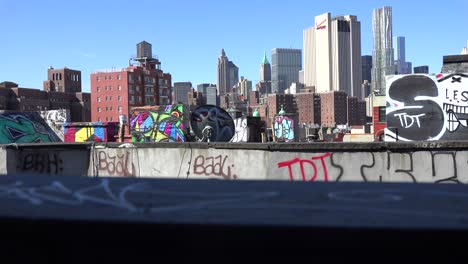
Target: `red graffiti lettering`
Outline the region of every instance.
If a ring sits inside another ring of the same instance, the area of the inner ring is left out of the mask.
[[[295,177],[293,171],[293,165],[299,164],[300,168],[302,181],[312,181],[310,182],[316,181],[319,173],[319,170],[317,166],[316,161],[320,160],[320,164],[323,172],[323,181],[328,183],[328,171],[327,166],[325,162],[325,159],[331,156],[331,153],[327,153],[320,156],[313,157],[309,160],[307,159],[303,160],[298,158],[288,161],[278,163],[278,168],[288,167],[289,176],[291,181],[295,181]],[[308,174],[306,171],[306,163],[312,167],[312,173]]]
[[[193,173],[197,175],[213,176],[217,177],[221,177],[225,179],[237,179],[237,176],[234,174],[231,175],[231,168],[234,168],[234,165],[226,166],[226,161],[229,157],[221,155],[214,157],[205,157],[200,155],[195,158],[193,168]]]

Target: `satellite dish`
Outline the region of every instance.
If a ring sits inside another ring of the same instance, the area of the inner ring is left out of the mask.
[[[235,134],[235,126],[232,118],[226,111],[219,107],[211,105],[204,105],[199,107],[198,107],[192,112],[191,117],[190,123],[193,131],[198,138],[203,142],[229,142]]]

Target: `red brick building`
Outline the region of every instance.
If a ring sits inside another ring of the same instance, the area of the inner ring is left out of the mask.
[[[117,70],[98,71],[91,74],[91,120],[94,122],[105,122],[118,121],[120,115],[130,116],[130,111],[131,107],[162,105],[170,105],[172,102],[172,79],[170,74],[164,73],[161,69],[161,64],[158,59],[152,58],[151,48],[151,44],[144,41],[137,45],[138,57],[133,59],[139,62],[138,65],[132,65],[126,68]]]
[[[334,92],[320,93],[321,109],[321,123],[322,127],[334,127],[337,125],[345,125],[348,121],[347,114],[348,110],[347,105],[347,96],[345,92],[336,91]]]
[[[297,110],[298,116],[298,120],[299,124],[304,124],[309,125],[314,124],[316,123],[315,118],[315,107],[314,102],[315,94],[313,93],[299,93],[295,95],[296,97]]]
[[[51,92],[74,93],[81,92],[82,83],[81,82],[81,71],[66,68],[58,69],[54,69],[53,67],[49,67],[48,72],[48,79],[43,82],[43,87],[44,91]]]

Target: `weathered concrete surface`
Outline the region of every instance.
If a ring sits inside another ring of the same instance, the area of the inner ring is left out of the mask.
[[[146,177],[192,179],[261,180],[272,180],[338,182],[414,182],[437,183],[468,183],[468,142],[414,142],[412,143],[373,143],[349,144],[345,143],[307,144],[225,144],[207,143],[111,143],[95,144],[89,143],[4,145],[0,151],[3,163],[0,162],[0,173],[5,174],[29,174],[102,177]]]

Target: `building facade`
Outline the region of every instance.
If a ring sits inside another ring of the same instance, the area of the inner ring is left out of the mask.
[[[394,62],[394,57],[392,25],[392,7],[386,6],[382,8],[374,10],[373,15],[373,57],[372,80],[371,82],[372,90],[378,90],[380,94],[386,94],[386,87],[385,80],[386,76],[395,74],[396,70]]]
[[[130,116],[130,111],[132,107],[136,107],[148,105],[168,105],[172,104],[172,78],[170,74],[164,73],[161,69],[161,64],[158,59],[147,57],[139,57],[134,60],[138,62],[138,65],[131,65],[126,68],[98,71],[91,73],[91,118],[93,122],[105,122],[118,121],[120,115]],[[145,42],[137,44],[137,50],[140,56],[145,56],[150,55],[147,50],[148,46]]]
[[[260,71],[260,83],[264,83],[265,88],[265,94],[270,93],[271,93],[271,87],[272,73],[271,66],[268,60],[265,51],[264,56],[261,64]]]
[[[348,113],[347,100],[347,96],[345,92],[336,91],[332,92],[320,93],[321,113],[321,123],[322,127],[335,127],[338,125],[343,125],[347,124],[348,120],[347,113]]]
[[[406,52],[405,41],[405,37],[399,36],[395,40],[394,44],[396,44],[396,54],[395,65],[397,74],[411,74],[412,72],[412,63],[406,61]]]
[[[206,99],[206,104],[210,105],[214,105],[217,106],[218,104],[217,89],[216,84],[202,83],[204,84],[201,84],[197,85],[197,91],[202,93],[203,95]]]
[[[238,84],[239,78],[238,71],[239,71],[238,67],[231,61],[227,57],[223,48],[220,56],[218,59],[218,71],[217,75],[218,79],[217,86],[219,95],[224,95],[231,92],[234,85]]]
[[[425,65],[427,66],[420,66],[414,67],[414,73],[417,74],[429,74],[429,66]]]
[[[367,79],[367,81],[370,85],[372,78],[372,56],[368,55],[365,55],[361,57],[362,69],[362,80],[363,84]]]
[[[23,111],[42,111],[66,109],[70,111],[70,122],[89,122],[91,119],[91,108],[90,93],[77,93],[55,92],[42,91],[38,89],[26,88],[20,88],[17,84],[9,82],[4,82],[0,84],[0,110]]]
[[[192,83],[190,82],[174,82],[173,86],[174,94],[174,98],[173,103],[176,104],[188,104],[188,93],[192,91]]]
[[[49,67],[47,75],[48,75],[48,79],[43,82],[43,90],[49,92],[55,92],[76,93],[81,92],[81,86],[82,88],[81,81],[82,81],[81,76],[81,71],[66,68],[58,69],[54,69],[53,67]]]
[[[272,75],[271,79],[272,85],[272,93],[283,94],[286,89],[294,82],[299,82],[299,72],[302,68],[302,49],[288,49],[276,48],[272,50]]]
[[[361,25],[356,16],[339,16],[332,18],[330,13],[326,13],[319,16],[315,17],[315,26],[304,30],[304,81],[306,86],[315,86],[317,92],[343,91],[350,95],[361,97],[361,91],[360,87],[362,79],[361,54]]]

